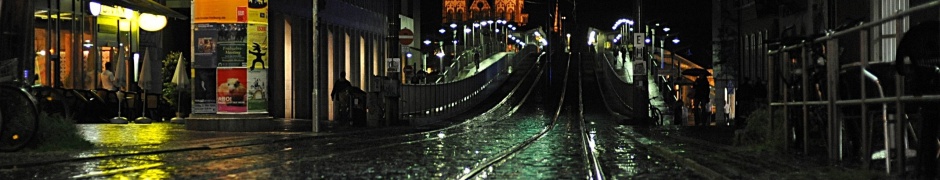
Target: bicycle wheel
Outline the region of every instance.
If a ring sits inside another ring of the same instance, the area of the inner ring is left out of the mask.
[[[659,109],[654,107],[652,107],[650,108],[651,114],[651,119],[655,125],[663,125],[662,120],[662,115]]]
[[[0,85],[0,94],[4,94],[0,98],[0,107],[0,114],[2,121],[0,127],[0,151],[15,151],[21,149],[33,139],[38,129],[39,114],[36,105],[36,99],[24,90],[18,87],[10,85]]]

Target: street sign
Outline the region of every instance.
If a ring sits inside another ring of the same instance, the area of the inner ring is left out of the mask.
[[[406,28],[404,28],[399,32],[399,36],[400,42],[402,45],[411,45],[413,41],[414,38],[413,33],[412,31]]]
[[[645,40],[646,38],[645,33],[634,33],[634,47],[639,48],[643,48],[645,45]]]
[[[387,72],[390,73],[394,73],[401,72],[401,64],[400,58],[388,58],[387,61]]]
[[[648,74],[646,72],[647,67],[646,66],[646,61],[642,60],[637,60],[633,62],[633,75],[644,75]]]

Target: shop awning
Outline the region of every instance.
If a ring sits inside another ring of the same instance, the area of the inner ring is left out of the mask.
[[[103,5],[120,6],[128,8],[145,13],[149,13],[156,14],[179,19],[188,19],[188,17],[165,6],[151,0],[94,0]]]

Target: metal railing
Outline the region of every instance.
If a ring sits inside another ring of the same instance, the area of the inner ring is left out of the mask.
[[[520,52],[521,55],[509,54],[494,62],[485,69],[467,78],[445,83],[425,84],[408,84],[402,86],[402,100],[400,105],[402,114],[405,118],[412,119],[445,119],[467,111],[481,102],[496,90],[504,83],[508,76],[508,66],[510,59],[517,58],[524,58],[527,52]]]
[[[767,62],[768,91],[767,95],[771,113],[776,108],[781,108],[784,114],[783,121],[784,127],[772,128],[786,128],[790,133],[791,124],[791,113],[800,113],[801,117],[792,122],[803,126],[792,127],[799,133],[802,149],[803,153],[809,153],[811,124],[810,119],[816,120],[816,125],[825,126],[826,151],[831,164],[844,160],[847,151],[860,150],[859,157],[864,168],[869,168],[872,157],[872,134],[868,115],[871,108],[876,108],[877,120],[884,123],[886,159],[886,172],[904,171],[908,136],[913,132],[908,130],[907,115],[890,115],[904,113],[906,104],[918,102],[940,102],[940,95],[924,95],[914,96],[905,94],[905,77],[892,71],[893,67],[870,62],[887,61],[875,58],[869,53],[871,41],[875,38],[868,33],[881,25],[892,25],[890,21],[897,20],[894,25],[898,34],[903,32],[904,23],[901,19],[925,10],[937,10],[940,1],[932,1],[896,13],[892,15],[837,32],[829,32],[824,36],[793,45],[786,45],[769,51],[766,55]],[[810,83],[810,59],[814,53],[826,59],[818,76],[822,81]],[[840,52],[839,39],[849,39],[854,34],[858,35],[859,52]],[[840,64],[840,55],[846,53],[859,53],[858,63],[846,65]],[[843,147],[848,141],[861,144],[855,149]],[[813,52],[814,45],[830,50],[820,53]],[[789,142],[793,134],[785,133],[783,142]],[[846,126],[846,123],[859,123],[858,127]],[[934,153],[917,153],[933,157]],[[772,124],[776,124],[774,117],[770,115]],[[872,98],[865,96],[878,96],[880,92],[883,96]],[[859,139],[849,139],[857,134]],[[848,122],[845,118],[853,118]],[[856,130],[860,133],[850,133]],[[814,93],[811,88],[817,89]]]

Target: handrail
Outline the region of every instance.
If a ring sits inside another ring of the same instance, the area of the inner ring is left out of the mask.
[[[888,27],[900,25],[889,22],[909,17],[913,14],[930,9],[935,10],[940,4],[940,0],[934,0],[903,10],[897,10],[894,14],[849,28],[837,31],[829,29],[824,36],[807,39],[792,45],[783,45],[773,50],[766,50],[764,57],[767,62],[768,77],[767,92],[768,103],[771,112],[778,107],[783,107],[783,123],[788,127],[793,119],[790,113],[801,111],[794,106],[802,106],[803,115],[802,120],[803,124],[802,131],[803,151],[806,153],[810,136],[806,133],[811,130],[808,126],[807,106],[826,106],[826,117],[819,117],[829,124],[820,126],[825,127],[827,154],[831,164],[842,160],[843,144],[839,143],[844,137],[840,135],[843,122],[850,122],[843,119],[841,112],[860,106],[862,112],[852,112],[852,115],[860,115],[861,122],[868,122],[867,118],[868,105],[880,105],[881,120],[885,122],[888,116],[887,105],[893,104],[896,124],[906,124],[908,118],[902,115],[908,103],[923,102],[935,103],[940,102],[940,95],[933,94],[927,95],[905,95],[907,86],[903,75],[895,73],[881,77],[885,80],[894,81],[891,86],[885,86],[894,91],[894,95],[890,97],[884,97],[880,84],[876,83],[881,97],[875,98],[869,98],[865,88],[867,81],[877,81],[875,76],[864,69],[875,54],[869,53],[871,41],[877,41],[876,37],[869,36],[868,30],[884,26]],[[822,42],[827,49],[839,49],[840,44],[834,40],[849,37],[850,34],[861,34],[861,48],[857,50],[860,56],[858,60],[863,68],[858,75],[852,74],[846,77],[861,79],[860,89],[852,89],[860,85],[848,87],[843,87],[840,69],[839,55],[843,52],[835,51],[829,51],[823,54],[827,59],[825,67],[825,79],[821,82],[826,84],[827,97],[822,100],[810,101],[806,98],[808,89],[806,72],[802,76],[803,86],[799,91],[803,91],[802,101],[791,96],[791,90],[782,79],[776,77],[788,75],[775,74],[779,70],[785,72],[792,68],[805,69],[808,62],[808,48]],[[860,137],[861,147],[852,147],[862,149],[861,158],[865,169],[869,167],[872,136],[871,129],[866,123],[862,123],[860,128],[863,132]],[[884,130],[884,141],[902,142],[909,133],[905,126],[895,126],[895,131]],[[892,173],[903,170],[907,163],[905,158],[890,158],[885,160],[887,173]],[[842,99],[838,95],[843,88],[847,88],[857,92],[861,90],[861,97],[856,97]],[[788,66],[791,57],[799,57],[802,61],[803,68]],[[886,144],[884,148],[905,149],[906,143],[895,143],[892,145]],[[893,157],[906,157],[906,150],[895,151]],[[905,32],[898,29],[895,36],[899,41]],[[770,116],[772,123],[776,117]],[[783,136],[786,140],[791,137]]]
[[[618,100],[621,104],[622,105],[629,110],[632,111],[635,109],[627,103],[623,102],[623,97],[619,95],[621,94],[614,93],[614,95],[616,95]],[[615,72],[606,55],[607,54],[601,54],[604,56],[604,60],[607,65],[608,68],[604,68],[610,71],[608,72]],[[619,81],[625,84],[629,84],[624,80],[619,78],[621,77],[617,76]]]

